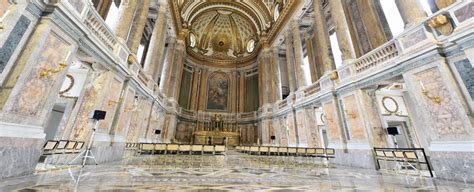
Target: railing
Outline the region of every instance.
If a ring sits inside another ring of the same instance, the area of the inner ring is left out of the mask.
[[[394,40],[392,40],[380,47],[372,51],[358,59],[359,60],[354,63],[356,73],[360,73],[375,67],[381,64],[394,58],[399,55],[399,51]]]
[[[396,169],[407,167],[411,167],[413,169],[421,169],[421,164],[426,164],[426,165],[431,177],[434,177],[432,167],[425,152],[424,148],[374,148],[374,152],[376,159],[377,165],[376,169],[381,169],[380,161],[388,161],[397,163]],[[415,166],[411,164],[417,165]]]
[[[307,97],[316,93],[320,91],[320,87],[319,82],[315,82],[304,90],[304,97]]]
[[[116,38],[114,34],[105,23],[101,17],[98,14],[96,10],[89,7],[84,22],[85,26],[89,28],[96,36],[96,37],[100,39],[103,44],[112,51],[113,51],[117,43],[117,42]]]
[[[288,102],[286,98],[285,100],[280,101],[278,104],[278,109],[280,109],[284,108],[288,106]]]

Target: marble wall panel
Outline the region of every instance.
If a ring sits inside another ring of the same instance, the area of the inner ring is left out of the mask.
[[[333,101],[328,101],[330,102],[327,102],[322,105],[325,118],[325,124],[326,124],[329,136],[329,140],[332,141],[340,141],[340,136],[341,134],[336,121],[337,121],[335,113],[335,109]]]
[[[371,169],[375,169],[375,163],[373,158],[373,154],[372,150],[358,149],[351,149],[347,151],[347,152],[341,149],[336,149],[336,158],[330,159],[330,162],[335,164],[352,167]]]
[[[183,122],[178,122],[176,128],[176,135],[175,137],[178,142],[183,143],[190,143],[192,138],[193,129],[193,125],[191,123]]]
[[[0,18],[3,17],[3,16],[8,9],[10,5],[9,0],[0,0]]]
[[[472,2],[465,6],[455,11],[454,13],[459,22],[463,22],[470,18],[474,17],[474,3]]]
[[[312,147],[321,146],[321,145],[318,138],[320,137],[319,132],[319,131],[316,120],[316,116],[315,112],[313,108],[306,108],[305,111],[306,115],[305,120],[306,120],[305,125],[307,129],[307,139],[308,147]]]
[[[257,127],[252,124],[245,124],[243,125],[239,125],[239,126],[241,130],[241,144],[246,145],[251,145],[256,144],[256,143],[258,136],[257,131]]]
[[[276,138],[279,139],[279,145],[282,146],[288,146],[288,127],[286,123],[286,119],[283,117],[281,117],[277,119],[278,126],[275,127],[278,127],[280,129],[279,134],[280,132],[279,137]]]
[[[424,28],[421,28],[415,31],[410,34],[409,34],[401,39],[401,42],[404,48],[408,48],[415,45],[416,44],[423,41],[423,40],[427,39],[427,37],[423,29]]]
[[[307,128],[305,124],[306,118],[305,120],[306,114],[306,113],[305,109],[301,109],[296,111],[297,132],[298,136],[298,145],[301,146],[307,146],[308,144],[308,135]]]
[[[111,128],[116,110],[117,106],[118,106],[122,90],[122,86],[123,82],[115,77],[110,80],[108,85],[103,90],[103,96],[105,99],[102,103],[101,110],[103,110],[107,112],[105,119],[99,122],[99,131],[102,132],[108,132]]]
[[[459,73],[464,84],[464,85],[468,91],[472,100],[474,100],[474,65],[471,65],[471,64],[468,59],[465,59],[454,63],[455,66],[458,72]]]
[[[144,132],[147,140],[151,140],[162,141],[161,139],[165,133],[165,130],[163,126],[164,120],[164,116],[162,112],[158,112],[158,110],[156,106],[152,106],[150,110],[151,110],[150,116],[149,119],[149,124],[145,129],[146,131]],[[154,132],[155,129],[161,130],[161,135],[155,135]]]
[[[443,137],[450,136],[470,135],[467,131],[464,126],[464,122],[462,118],[463,115],[458,108],[458,106],[454,103],[448,88],[437,67],[433,67],[423,71],[419,72],[415,74],[416,78],[416,82],[414,83],[417,87],[417,91],[421,92],[422,90],[420,82],[422,82],[426,90],[429,90],[429,94],[432,96],[439,96],[441,99],[441,103],[437,104],[423,96],[421,99],[425,104],[429,111],[434,127],[432,128],[435,133],[439,139]]]
[[[0,137],[0,179],[3,178],[15,176],[31,174],[33,173],[39,158],[42,151],[43,139],[18,138],[6,137]]]
[[[46,38],[46,40],[42,46],[40,55],[35,59],[35,63],[26,78],[21,81],[15,86],[22,86],[16,95],[10,110],[12,113],[23,116],[38,117],[44,108],[51,93],[56,91],[55,87],[61,74],[67,70],[64,70],[59,73],[51,73],[51,76],[41,78],[40,71],[50,69],[59,69],[59,64],[64,61],[65,61],[67,56],[70,51],[70,45],[63,40],[54,33],[50,33]]]
[[[297,131],[295,125],[294,115],[293,113],[289,113],[286,118],[286,125],[288,132],[288,145],[293,147],[298,145],[297,144],[298,139],[297,136]]]
[[[11,58],[13,54],[23,37],[29,26],[31,22],[31,20],[27,18],[28,17],[22,15],[16,23],[12,30],[8,36],[7,40],[4,43],[0,49],[0,73],[4,70],[8,62]],[[4,5],[0,5],[1,8]],[[1,9],[0,12],[1,14]]]
[[[101,105],[105,98],[104,94],[108,93],[106,88],[111,80],[114,76],[112,72],[105,72],[98,75],[91,80],[91,83],[86,84],[84,87],[84,92],[82,96],[82,102],[77,106],[79,109],[77,113],[77,116],[71,124],[73,125],[71,139],[80,140],[88,140],[90,132],[93,127],[93,121],[89,119],[89,113],[97,109],[101,111]],[[114,114],[107,113],[106,116],[111,116]]]
[[[138,110],[137,106],[133,106],[137,104],[135,104],[135,90],[131,88],[128,88],[126,94],[122,109],[118,120],[118,124],[117,125],[115,134],[118,135],[125,135],[130,125],[130,121],[131,117],[134,112],[133,110]]]
[[[374,98],[372,98],[367,94],[365,92],[361,91],[360,97],[362,102],[362,110],[366,115],[366,119],[364,119],[368,127],[368,132],[371,132],[369,139],[370,139],[373,146],[374,147],[387,147],[387,136],[386,132],[382,126],[378,113],[377,107],[374,102]]]
[[[348,125],[350,131],[351,139],[357,140],[361,140],[365,139],[364,124],[363,124],[361,115],[359,112],[358,106],[355,95],[350,95],[343,98],[345,112],[344,113],[346,116],[347,125]]]
[[[144,100],[139,100],[138,102],[137,111],[133,111],[131,116],[131,120],[127,135],[127,142],[138,142],[140,138],[144,138],[145,134],[146,125],[148,125],[148,118],[150,114],[150,105],[148,101]]]
[[[437,178],[448,180],[461,182],[468,183],[474,183],[474,152],[467,152],[445,151],[430,151],[430,158],[433,168],[435,171]]]

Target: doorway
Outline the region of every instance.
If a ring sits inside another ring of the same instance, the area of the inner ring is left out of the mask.
[[[45,139],[47,140],[51,140],[56,139],[56,135],[58,131],[59,126],[64,115],[65,107],[66,109],[66,104],[64,103],[59,103],[55,104],[49,117],[44,129],[44,131],[46,135]]]
[[[407,124],[406,122],[388,122],[388,126],[391,127],[395,127],[398,129],[398,133],[400,134],[394,135],[389,135],[391,141],[391,145],[392,145],[397,148],[409,148],[414,147],[414,144],[410,138],[410,135]]]

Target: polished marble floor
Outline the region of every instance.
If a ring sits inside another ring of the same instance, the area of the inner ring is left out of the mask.
[[[283,160],[276,157],[257,157],[234,153],[223,156],[178,156],[174,155],[146,156],[131,157],[121,162],[99,165],[91,165],[84,168],[74,167],[49,171],[43,171],[33,175],[8,179],[0,181],[0,191],[150,191],[448,191],[473,191],[474,185],[439,180],[425,177],[400,175],[365,169],[357,169],[331,165],[325,167],[324,162],[310,162],[306,159]]]

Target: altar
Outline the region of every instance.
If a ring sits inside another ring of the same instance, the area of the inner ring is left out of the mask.
[[[198,122],[193,132],[193,144],[202,144],[219,145],[236,146],[240,144],[240,131],[236,122],[225,122],[222,120],[220,115],[215,115],[215,117],[211,119],[211,121],[207,121]]]

